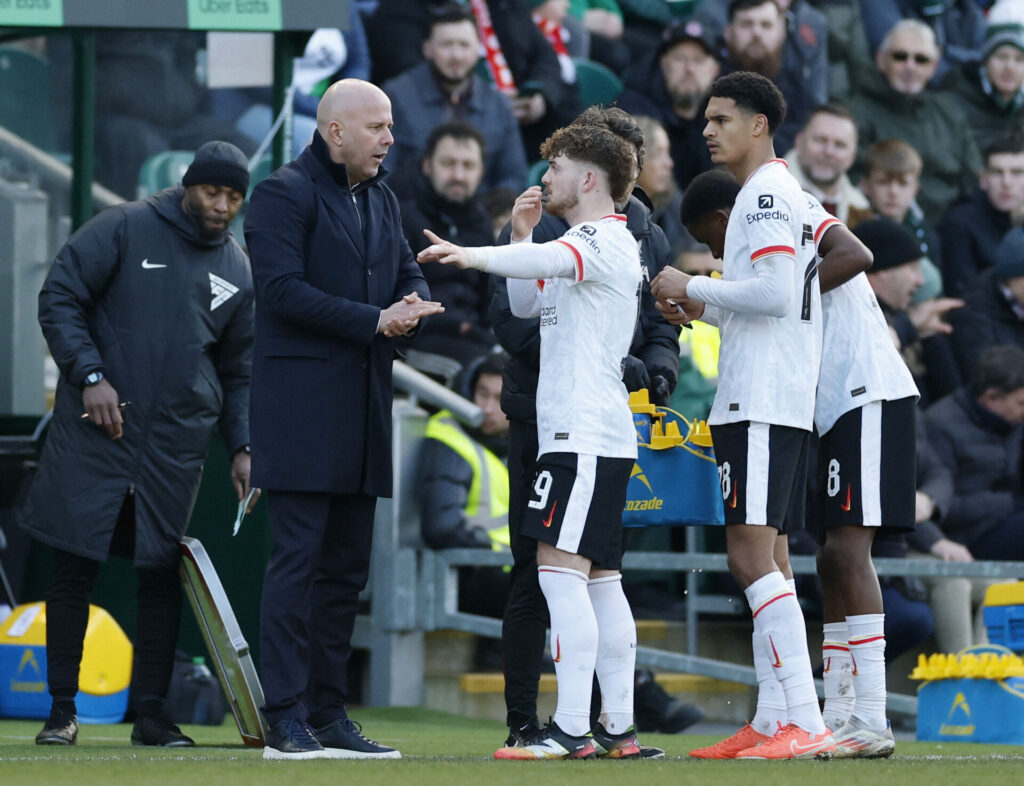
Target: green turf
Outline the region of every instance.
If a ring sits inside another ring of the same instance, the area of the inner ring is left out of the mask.
[[[505,733],[500,722],[474,720],[416,708],[363,709],[357,713],[368,735],[402,749],[402,761],[354,761],[262,762],[260,750],[242,747],[233,724],[216,727],[184,727],[199,745],[189,750],[157,750],[130,746],[128,725],[84,726],[77,747],[36,747],[32,741],[41,724],[37,721],[0,721],[0,785],[5,786],[136,786],[144,783],[165,786],[350,786],[396,786],[404,784],[450,786],[539,786],[546,783],[627,786],[653,786],[706,783],[716,786],[819,786],[830,781],[852,786],[978,784],[1019,784],[1024,782],[1024,747],[968,744],[898,743],[896,756],[884,761],[784,762],[702,762],[686,759],[688,749],[716,741],[712,738],[687,735],[646,735],[643,741],[666,748],[670,758],[663,761],[495,762],[489,757]]]

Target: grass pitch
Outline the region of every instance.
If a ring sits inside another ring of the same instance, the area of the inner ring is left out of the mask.
[[[0,783],[4,786],[130,786],[157,784],[164,786],[336,786],[392,786],[408,784],[432,786],[538,786],[542,784],[601,786],[675,786],[710,782],[717,786],[818,786],[829,781],[849,786],[980,784],[1024,784],[1024,747],[1015,746],[898,742],[894,758],[880,761],[702,762],[686,758],[689,749],[714,742],[716,738],[694,735],[643,735],[643,741],[665,748],[669,758],[658,761],[499,762],[490,756],[506,735],[502,724],[416,708],[363,709],[355,713],[369,736],[400,748],[404,758],[399,761],[349,761],[263,762],[260,749],[242,747],[233,722],[217,727],[186,726],[184,730],[198,741],[195,749],[162,750],[130,746],[130,725],[88,725],[81,728],[78,745],[70,748],[36,746],[33,740],[41,721],[0,721]]]

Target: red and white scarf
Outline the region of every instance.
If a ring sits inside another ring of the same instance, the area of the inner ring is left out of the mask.
[[[471,5],[476,19],[479,35],[484,48],[484,52],[489,71],[498,90],[511,96],[517,95],[517,88],[511,71],[508,65],[495,32],[490,13],[485,0],[470,0]]]
[[[532,19],[554,50],[560,65],[562,81],[569,85],[576,81],[576,74],[575,67],[565,43],[569,35],[568,31],[561,24],[533,13]]]

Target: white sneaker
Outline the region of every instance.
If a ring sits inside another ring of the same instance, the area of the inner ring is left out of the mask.
[[[886,720],[886,727],[884,731],[880,732],[869,729],[858,719],[851,717],[842,727],[833,733],[836,749],[833,758],[887,758],[893,754],[895,747],[895,742],[890,723]]]

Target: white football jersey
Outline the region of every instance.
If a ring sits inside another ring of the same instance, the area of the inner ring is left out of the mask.
[[[823,341],[815,411],[815,426],[820,434],[825,434],[844,413],[873,401],[893,400],[920,395],[911,374],[896,348],[887,323],[865,274],[860,273],[849,281],[822,295]],[[805,193],[814,231],[815,250],[821,238],[830,227],[842,223],[829,214],[813,195]]]
[[[575,276],[537,282],[542,289],[540,300],[540,370],[536,397],[539,455],[551,452],[568,452],[608,457],[633,458],[637,457],[636,437],[621,365],[630,348],[638,314],[641,267],[638,243],[626,228],[625,216],[612,215],[574,226],[555,242],[568,246],[576,260]]]
[[[719,318],[721,337],[718,388],[708,422],[714,425],[747,420],[806,429],[812,428],[818,370],[821,348],[821,298],[817,277],[813,236],[804,193],[782,159],[772,159],[753,172],[738,193],[727,227],[724,247],[723,280],[740,281],[757,277],[753,262],[776,254],[795,258],[792,286],[793,298],[789,312],[782,318],[721,309]]]

